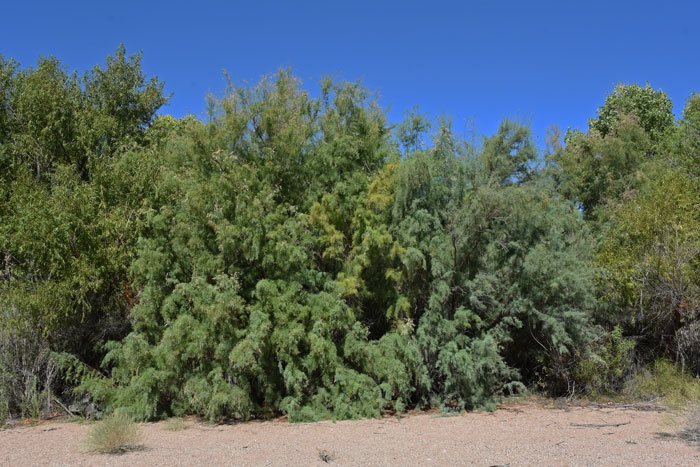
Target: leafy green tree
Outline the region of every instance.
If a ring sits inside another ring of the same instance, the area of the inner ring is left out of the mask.
[[[655,90],[648,84],[644,87],[634,84],[630,85],[618,84],[606,98],[604,106],[598,109],[598,115],[589,121],[589,130],[598,132],[602,137],[614,132],[620,119],[626,115],[633,115],[638,121],[643,130],[648,134],[652,142],[657,142],[663,135],[666,130],[674,126],[675,119],[673,113],[673,104],[664,92]]]
[[[566,147],[554,156],[562,171],[561,185],[560,190],[571,199],[579,203],[585,215],[589,218],[595,218],[604,214],[608,202],[618,200],[626,191],[635,187],[641,178],[641,167],[648,158],[646,154],[651,142],[636,118],[627,116],[620,119],[613,131],[605,137],[596,132],[587,134],[576,131],[569,131],[565,138]]]
[[[631,334],[638,336],[640,351],[653,357],[665,354],[692,368],[696,373],[700,368],[696,353],[700,339],[698,328],[700,313],[700,241],[696,235],[700,226],[700,199],[697,195],[697,181],[689,178],[681,171],[662,166],[651,172],[646,184],[637,192],[632,194],[612,212],[614,221],[601,246],[598,261],[605,269],[604,283],[608,298],[620,308],[622,321]]]
[[[609,329],[614,326],[635,339],[637,356],[642,360],[666,355],[698,372],[697,351],[700,347],[700,334],[698,330],[698,284],[697,261],[698,241],[694,233],[697,229],[698,196],[697,177],[697,100],[694,95],[689,98],[682,120],[674,124],[670,101],[662,92],[636,86],[619,86],[606,100],[606,104],[590,122],[589,133],[568,132],[565,147],[553,157],[561,168],[559,189],[572,199],[579,202],[591,225],[600,235],[596,263],[601,267],[598,281],[603,312],[597,316],[598,322]],[[619,384],[613,380],[604,384]]]
[[[45,349],[70,351],[94,366],[101,360],[94,346],[104,340],[122,337],[129,330],[128,315],[134,296],[127,271],[142,224],[140,210],[151,199],[153,177],[158,171],[158,163],[149,151],[168,132],[166,121],[153,127],[156,111],[167,101],[157,80],[146,81],[140,67],[140,55],[127,57],[121,46],[104,69],[98,66],[81,78],[75,73],[69,74],[55,58],[41,58],[35,68],[20,69],[13,61],[0,61],[0,204],[0,327],[4,338],[22,340],[24,336],[38,333],[41,338],[33,341]]]
[[[588,218],[604,215],[606,203],[620,199],[625,191],[635,188],[641,177],[641,166],[660,152],[659,147],[666,132],[673,130],[674,120],[671,102],[664,92],[654,90],[650,86],[626,85],[620,84],[606,98],[605,105],[598,109],[598,115],[589,121],[589,133],[569,130],[565,137],[565,146],[552,157],[561,169],[561,192],[579,204]]]

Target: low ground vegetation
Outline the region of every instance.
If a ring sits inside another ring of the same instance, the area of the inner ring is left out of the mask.
[[[189,427],[186,421],[180,418],[169,418],[163,425],[163,430],[168,431],[180,431],[185,430]]]

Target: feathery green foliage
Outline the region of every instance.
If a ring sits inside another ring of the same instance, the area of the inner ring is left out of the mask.
[[[142,288],[139,305],[132,310],[134,331],[120,343],[111,344],[105,362],[111,366],[115,389],[104,396],[107,406],[128,408],[136,417],[148,419],[194,412],[213,420],[282,410],[293,420],[368,417],[420,403],[460,408],[489,405],[495,392],[521,387],[516,364],[552,366],[585,342],[592,299],[589,254],[581,218],[572,206],[542,186],[531,166],[536,155],[527,129],[509,121],[478,152],[469,153],[444,124],[436,134],[433,148],[412,153],[402,163],[393,155],[383,117],[358,86],[324,83],[320,100],[309,100],[284,71],[273,81],[265,80],[254,90],[237,90],[213,106],[215,112],[209,124],[192,123],[162,149],[165,166],[157,186],[163,204],[148,213],[148,228],[131,271]],[[343,167],[336,178],[311,177],[319,166]],[[548,356],[540,359],[534,345],[542,345]]]

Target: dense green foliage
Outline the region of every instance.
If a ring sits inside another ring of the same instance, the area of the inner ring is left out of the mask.
[[[619,86],[593,121],[588,134],[572,132],[568,135],[567,146],[557,154],[562,191],[580,203],[599,237],[595,263],[601,268],[598,279],[599,299],[604,311],[597,318],[600,323],[609,326],[618,325],[636,342],[636,354],[642,363],[664,355],[696,373],[700,372],[700,239],[700,180],[698,96],[689,97],[682,119],[674,125],[669,116],[670,104],[663,93],[635,86]],[[602,121],[607,121],[605,136],[599,127]],[[613,104],[618,111],[613,112],[608,108]]]
[[[394,130],[370,93],[358,83],[323,81],[314,99],[287,70],[265,78],[256,87],[231,87],[221,99],[210,98],[208,119],[155,117],[167,100],[161,82],[143,77],[138,56],[127,57],[122,49],[82,77],[67,72],[54,58],[41,59],[36,68],[21,69],[11,60],[0,60],[0,392],[0,413],[17,413],[24,407],[51,406],[54,396],[86,400],[103,412],[124,411],[141,420],[194,413],[212,420],[286,414],[293,420],[372,417],[426,405],[454,409],[494,406],[495,397],[539,384],[556,394],[582,387],[599,392],[618,390],[632,354],[643,359],[666,355],[700,372],[698,196],[700,107],[697,96],[690,97],[682,120],[676,124],[666,95],[648,87],[618,86],[585,132],[570,132],[546,162],[539,154],[527,126],[505,119],[496,133],[477,142],[459,139],[448,119],[429,120],[414,108]]]
[[[139,230],[139,210],[147,198],[157,167],[147,154],[159,136],[158,125],[153,125],[156,110],[168,100],[162,94],[162,82],[146,79],[140,69],[140,56],[127,57],[121,47],[104,67],[97,66],[81,77],[66,72],[55,58],[42,58],[36,67],[22,70],[11,60],[0,60],[1,88],[0,105],[0,339],[3,352],[0,362],[1,391],[17,404],[19,399],[33,399],[37,377],[40,387],[50,387],[55,375],[46,353],[52,350],[71,352],[92,365],[99,364],[102,354],[93,347],[106,339],[122,338],[128,329],[128,315],[132,300],[128,271]]]

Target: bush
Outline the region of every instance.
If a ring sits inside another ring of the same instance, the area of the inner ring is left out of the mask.
[[[86,445],[90,451],[108,454],[113,454],[120,453],[139,448],[142,438],[142,434],[137,424],[132,421],[130,417],[121,412],[117,412],[90,427],[86,441]]]
[[[0,423],[3,418],[24,417],[38,418],[52,411],[52,394],[56,381],[57,369],[51,357],[45,342],[35,335],[25,335],[0,328]]]
[[[616,326],[613,331],[600,342],[598,346],[588,350],[585,355],[578,363],[576,370],[576,379],[579,385],[583,385],[585,392],[591,395],[611,394],[621,390],[633,371],[633,352],[635,345],[634,341],[622,337],[622,330],[621,326]]]

